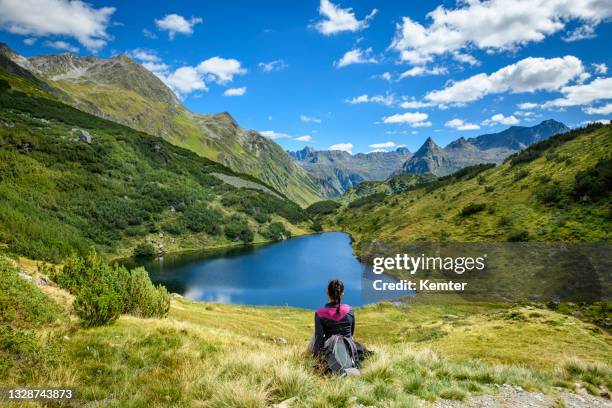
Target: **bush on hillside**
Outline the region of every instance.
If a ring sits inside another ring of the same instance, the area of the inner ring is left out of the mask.
[[[122,268],[104,263],[100,263],[94,274],[91,274],[91,279],[79,289],[73,302],[72,307],[77,316],[82,320],[82,324],[86,327],[98,326],[111,323],[117,319],[123,311],[125,302],[125,289],[122,284],[124,281],[121,276]]]
[[[117,319],[121,313],[132,314],[144,317],[163,317],[167,315],[170,303],[170,297],[165,288],[154,286],[145,270],[140,267],[129,272],[125,267],[114,264],[110,264],[100,257],[92,250],[87,257],[72,256],[66,260],[64,267],[56,272],[53,277],[60,287],[65,288],[76,296],[73,305],[74,312],[82,319],[85,326],[96,326],[110,323]]]
[[[276,241],[286,239],[291,237],[291,233],[285,227],[283,223],[279,222],[273,222],[264,229],[261,233],[264,237],[270,240]]]
[[[467,205],[461,210],[460,214],[461,216],[466,217],[477,213],[482,211],[486,208],[486,204],[482,203],[472,203]]]
[[[170,295],[162,285],[154,286],[150,279],[148,274],[143,267],[131,270],[128,275],[125,284],[124,305],[123,312],[129,314],[142,317],[165,317],[169,311],[170,305]]]
[[[579,199],[586,197],[590,200],[595,202],[612,195],[612,159],[600,159],[593,168],[583,171],[578,172],[575,177],[573,192],[574,196]]]
[[[524,230],[513,230],[508,237],[508,241],[511,242],[524,242],[529,241],[530,237],[530,235],[528,231]]]
[[[237,217],[232,217],[229,221],[225,227],[224,231],[227,238],[233,241],[241,241],[246,244],[251,243],[254,238],[254,233],[250,228],[247,221],[241,218]]]
[[[371,206],[384,201],[386,197],[386,193],[377,193],[370,195],[359,198],[353,201],[348,204],[348,208],[358,208],[366,206]]]
[[[535,193],[536,198],[544,205],[553,205],[557,204],[561,202],[564,196],[563,191],[561,187],[558,183],[554,183],[554,184],[540,188]]]
[[[341,205],[341,204],[335,201],[331,200],[323,200],[325,201],[320,201],[313,204],[306,208],[306,212],[312,216],[321,216],[333,214]]]
[[[156,251],[154,246],[150,243],[143,242],[139,244],[134,248],[133,252],[133,256],[137,258],[151,258],[155,256],[156,255]]]
[[[221,231],[220,225],[223,221],[223,216],[218,210],[209,208],[207,204],[202,203],[198,203],[189,207],[184,213],[187,227],[194,232],[205,232],[210,235],[219,235]]]

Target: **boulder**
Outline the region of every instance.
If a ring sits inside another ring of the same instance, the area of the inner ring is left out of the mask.
[[[80,141],[88,144],[92,144],[93,142],[93,138],[90,133],[85,130],[79,129],[77,131],[77,136]]]

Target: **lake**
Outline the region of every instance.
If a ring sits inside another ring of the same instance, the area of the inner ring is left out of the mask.
[[[325,291],[328,282],[333,279],[341,279],[345,285],[345,296],[342,302],[357,306],[362,305],[362,280],[381,279],[387,282],[395,282],[392,277],[373,274],[370,268],[363,264],[353,255],[350,236],[338,231],[318,234],[303,236],[263,246],[234,248],[221,251],[169,255],[161,259],[131,261],[126,267],[145,266],[153,282],[163,284],[171,292],[178,293],[191,300],[250,305],[283,305],[312,309],[320,307],[327,302]],[[371,302],[377,300],[369,294],[366,299]]]

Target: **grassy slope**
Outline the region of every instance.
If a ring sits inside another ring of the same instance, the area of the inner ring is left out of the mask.
[[[96,83],[91,81],[47,80],[52,85],[71,95],[66,102],[80,109],[148,133],[162,137],[174,144],[191,150],[204,157],[223,163],[236,171],[252,175],[275,187],[300,205],[307,205],[320,199],[318,189],[313,180],[294,164],[290,170],[286,169],[287,154],[273,141],[265,140],[268,150],[276,150],[272,153],[261,157],[250,152],[246,141],[242,141],[238,133],[225,128],[223,121],[215,120],[218,115],[194,115],[181,105],[171,106],[167,103],[146,97],[131,89],[126,89],[118,85],[114,86]],[[143,75],[139,71],[133,75]]]
[[[261,184],[254,177],[237,174],[218,164],[160,139],[85,113],[47,98],[27,81],[2,73],[3,77],[10,80],[12,86],[28,93],[18,93],[12,90],[1,90],[0,119],[0,186],[3,199],[0,203],[0,243],[7,243],[11,251],[36,258],[57,259],[75,249],[96,245],[107,251],[122,253],[142,241],[163,242],[166,251],[191,249],[235,244],[219,233],[207,233],[187,228],[189,210],[201,206],[217,209],[223,218],[216,221],[222,228],[233,215],[239,215],[255,232],[255,243],[267,240],[261,235],[269,221],[280,221],[295,234],[304,233],[305,224],[298,226],[297,218],[307,220],[305,215],[294,203],[256,191],[239,189],[222,182],[210,173],[223,173]],[[86,129],[94,136],[92,145],[79,141],[73,128]],[[246,209],[250,204],[266,212],[270,216],[256,217]],[[220,202],[231,196],[245,201],[226,206]],[[298,217],[290,221],[283,208]]]
[[[365,364],[360,378],[327,378],[316,373],[303,352],[313,331],[313,312],[289,308],[231,306],[174,299],[168,319],[143,319],[123,316],[112,326],[90,329],[81,329],[69,314],[69,298],[52,285],[41,287],[66,310],[52,323],[25,326],[26,333],[40,336],[39,365],[8,365],[0,382],[1,386],[36,384],[77,387],[81,398],[111,406],[169,406],[260,407],[297,396],[296,407],[349,407],[356,401],[365,405],[411,407],[423,400],[433,400],[439,397],[461,399],[470,394],[495,393],[495,384],[506,383],[555,393],[553,386],[573,388],[576,381],[596,393],[595,385],[604,384],[610,387],[610,336],[594,326],[548,310],[498,304],[485,304],[421,299],[399,307],[387,303],[356,309],[357,338],[375,351],[376,355]],[[9,364],[17,356],[18,344],[7,357]],[[36,276],[30,262],[21,265]]]
[[[610,204],[606,199],[596,203],[583,203],[565,198],[559,205],[546,205],[537,200],[536,193],[558,182],[563,192],[570,190],[577,172],[592,168],[599,160],[610,156],[612,149],[612,126],[605,126],[551,149],[534,161],[513,166],[508,162],[483,172],[478,176],[466,180],[462,179],[431,191],[424,187],[387,197],[384,202],[373,206],[341,210],[331,223],[349,231],[357,240],[370,241],[376,239],[388,242],[436,241],[441,239],[460,242],[473,241],[505,241],[514,231],[528,231],[530,241],[610,241]],[[463,208],[474,203],[485,203],[485,210],[467,217],[459,215]]]

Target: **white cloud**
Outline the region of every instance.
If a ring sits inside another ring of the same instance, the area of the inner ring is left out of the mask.
[[[461,119],[456,118],[446,122],[445,125],[447,127],[453,128],[460,131],[465,131],[481,129],[479,125],[467,122]]]
[[[460,81],[453,82],[446,88],[428,93],[425,98],[431,101],[439,103],[463,103],[475,101],[489,94],[495,94],[507,92],[517,93],[541,91],[539,90],[553,91],[558,89],[572,80],[580,77],[584,72],[583,64],[579,59],[573,56],[566,56],[562,58],[553,58],[549,59],[529,57],[502,68],[490,74],[481,73]]]
[[[430,102],[425,102],[413,100],[407,100],[400,103],[399,106],[404,109],[416,109],[434,106],[434,103]]]
[[[398,26],[391,45],[399,54],[401,60],[416,64],[422,64],[447,53],[455,54],[460,51],[475,48],[490,51],[514,50],[529,43],[542,41],[548,36],[565,29],[566,22],[577,21],[584,27],[565,37],[571,39],[586,38],[597,25],[612,16],[612,9],[608,1],[594,0],[493,0],[487,1],[473,0],[457,1],[457,7],[448,9],[441,5],[426,15],[431,23],[427,27],[405,16]]]
[[[192,17],[188,20],[182,16],[177,14],[169,14],[160,19],[156,19],[155,23],[158,29],[162,31],[167,31],[170,39],[173,39],[177,33],[180,34],[189,35],[193,34],[193,27],[197,24],[202,23],[202,18],[198,17]]]
[[[157,35],[146,28],[145,27],[142,31],[144,36],[148,38],[155,39],[159,38],[157,36]]]
[[[329,0],[320,0],[319,14],[325,18],[314,25],[314,26],[318,31],[325,35],[330,35],[346,31],[355,32],[367,28],[370,20],[377,14],[378,10],[374,9],[362,20],[358,20],[351,8],[344,9],[331,3]]]
[[[529,111],[520,111],[520,110],[514,112],[514,115],[523,117],[527,118],[531,117],[536,116],[535,112]]]
[[[612,120],[606,119],[599,119],[597,120],[590,120],[581,122],[581,125],[585,126],[591,124],[598,123],[606,125],[607,124],[611,124],[612,122]]]
[[[0,0],[0,28],[14,34],[35,37],[62,36],[75,38],[81,44],[92,51],[96,51],[103,47],[112,38],[107,32],[111,16],[115,11],[115,7],[107,7],[95,8],[87,3],[80,1],[56,0]]]
[[[591,39],[596,37],[595,30],[595,26],[591,24],[585,24],[578,27],[566,35],[562,39],[567,42],[572,42],[587,39]]]
[[[131,53],[132,56],[137,59],[144,62],[160,62],[161,60],[154,51],[145,49],[141,49],[140,48],[133,50]]]
[[[563,107],[583,105],[587,105],[597,101],[611,99],[612,97],[612,78],[597,78],[587,84],[582,84],[571,86],[566,86],[561,89],[562,97],[545,103],[540,106],[544,108],[559,107]]]
[[[527,102],[525,103],[521,103],[517,105],[520,108],[518,109],[526,110],[530,110],[538,107],[540,106],[536,103]]]
[[[73,53],[79,52],[79,48],[72,45],[64,41],[46,41],[45,44],[46,46],[59,50],[64,50]]]
[[[37,39],[38,38],[31,37],[23,40],[23,43],[30,46],[36,43]]]
[[[377,103],[382,104],[387,106],[391,106],[395,103],[395,99],[392,94],[384,95],[376,95],[370,96],[367,94],[363,94],[356,97],[346,99],[345,102],[350,104],[373,103]]]
[[[312,141],[312,136],[310,135],[302,135],[304,136],[300,136],[293,138],[297,141],[304,142],[308,142]]]
[[[371,56],[372,48],[367,49],[362,51],[361,49],[354,49],[345,53],[342,58],[333,64],[338,68],[344,67],[352,64],[375,63],[379,62],[375,58]]]
[[[167,75],[160,73],[156,73],[169,87],[180,94],[187,94],[198,90],[202,91],[206,91],[208,90],[200,73],[194,67],[185,66],[177,69],[173,72]]]
[[[392,141],[387,141],[389,142],[378,143],[372,144],[368,146],[379,151],[385,151],[385,149],[391,149],[389,148],[399,147],[396,143]]]
[[[456,61],[467,64],[471,66],[475,66],[480,65],[480,62],[474,57],[468,54],[466,54],[458,52],[453,52],[453,57]]]
[[[284,69],[288,67],[288,65],[284,60],[280,59],[268,62],[262,62],[258,63],[258,66],[262,71],[267,73],[275,71],[279,71]]]
[[[608,104],[600,106],[601,107],[592,107],[584,108],[583,110],[586,114],[593,115],[605,115],[612,114],[612,103],[608,103]]]
[[[437,67],[427,68],[423,66],[416,66],[404,72],[399,75],[399,79],[403,79],[409,77],[416,77],[430,75],[440,75],[447,74],[448,70],[444,67]]]
[[[606,64],[604,63],[599,63],[601,64],[594,63],[592,65],[594,69],[596,74],[605,74],[608,72],[608,68]]]
[[[423,126],[429,122],[425,122],[428,118],[427,114],[419,112],[406,112],[402,114],[396,114],[383,118],[383,123],[388,124],[408,123],[413,127],[427,127]]]
[[[311,117],[303,114],[301,115],[300,116],[300,120],[305,123],[317,123],[319,124],[323,121],[320,119],[315,117]]]
[[[276,132],[272,130],[264,130],[266,131],[262,131],[258,132],[263,136],[272,139],[291,138],[288,134]]]
[[[241,67],[241,62],[235,59],[227,59],[215,56],[200,63],[197,67],[198,72],[206,76],[207,79],[220,83],[232,82],[234,76],[244,74],[248,71]]]
[[[414,128],[430,127],[432,126],[432,122],[430,121],[422,121],[420,122],[416,122],[411,124],[410,126]]]
[[[246,93],[247,89],[247,87],[240,87],[238,88],[231,88],[227,89],[224,93],[225,96],[242,96]]]
[[[494,126],[498,124],[509,125],[515,125],[520,122],[514,115],[506,116],[502,114],[494,114],[491,118],[483,120],[480,125],[487,126]]]
[[[351,154],[352,154],[353,144],[351,143],[337,143],[339,144],[334,144],[329,147],[329,150],[345,151]]]
[[[380,75],[380,79],[381,78],[387,81],[391,81],[392,77],[391,73],[389,72],[384,72],[384,73]]]

